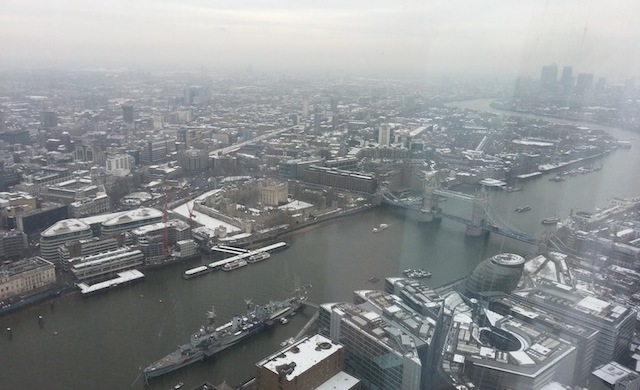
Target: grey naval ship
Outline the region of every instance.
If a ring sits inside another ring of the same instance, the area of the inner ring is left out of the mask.
[[[232,320],[220,326],[215,325],[215,312],[213,308],[207,312],[208,322],[190,337],[189,341],[159,360],[146,367],[143,371],[145,380],[165,374],[212,356],[221,351],[241,341],[278,322],[286,323],[286,317],[293,315],[303,304],[307,297],[307,291],[310,286],[297,289],[295,296],[284,300],[270,302],[264,305],[256,305],[243,315],[233,317]],[[250,300],[246,304],[251,307]]]

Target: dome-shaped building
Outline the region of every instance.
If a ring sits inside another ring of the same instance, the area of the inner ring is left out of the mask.
[[[500,253],[478,264],[467,278],[466,283],[466,291],[469,296],[473,296],[485,292],[497,291],[502,292],[509,293],[516,288],[523,272],[525,260],[522,256],[509,253]]]

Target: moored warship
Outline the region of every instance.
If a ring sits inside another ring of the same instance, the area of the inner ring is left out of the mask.
[[[143,371],[145,380],[171,372],[211,356],[247,338],[265,328],[279,322],[285,317],[293,315],[302,305],[307,298],[307,291],[310,286],[306,286],[302,288],[298,288],[295,296],[284,300],[270,302],[264,305],[256,305],[244,315],[234,316],[232,320],[220,326],[215,325],[215,312],[213,308],[207,312],[208,322],[190,337],[189,341],[159,360],[146,367]],[[251,302],[247,302],[249,307]]]

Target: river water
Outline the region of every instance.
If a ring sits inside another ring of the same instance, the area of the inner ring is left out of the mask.
[[[217,272],[192,280],[182,280],[181,275],[185,269],[198,265],[199,260],[148,272],[146,281],[87,298],[72,294],[0,318],[0,388],[61,389],[144,389],[138,370],[176,348],[204,323],[206,310],[214,304],[220,323],[245,310],[244,298],[250,298],[258,304],[288,296],[297,286],[311,284],[310,300],[317,303],[352,300],[352,291],[359,289],[382,288],[384,276],[400,276],[403,269],[425,267],[434,274],[426,283],[436,286],[464,277],[483,259],[504,251],[525,254],[535,252],[535,247],[499,236],[481,237],[464,237],[464,226],[445,220],[438,224],[421,224],[405,218],[401,211],[380,208],[323,223],[283,238],[288,244],[288,249],[273,254],[270,259],[229,273]],[[538,234],[549,228],[539,224],[542,218],[556,214],[566,217],[572,209],[590,210],[614,197],[640,195],[640,182],[633,177],[633,171],[640,167],[639,136],[609,128],[617,138],[633,141],[633,149],[616,151],[600,160],[601,171],[567,178],[566,182],[548,182],[548,176],[518,183],[524,191],[509,193],[492,190],[490,197],[493,206],[510,225],[532,234]],[[261,333],[205,362],[195,364],[151,381],[147,388],[165,390],[182,381],[187,389],[203,382],[238,384],[254,376],[254,363],[278,349],[280,342],[296,334],[313,313],[311,308],[293,317],[289,323]],[[451,200],[442,204],[446,211],[462,216],[469,216],[470,206]],[[454,103],[459,107],[496,112],[488,106],[488,99]],[[372,227],[385,222],[391,226],[381,233],[372,233]],[[513,209],[526,203],[533,209],[525,213],[515,213]],[[377,285],[367,281],[372,275],[381,278]],[[45,317],[43,327],[38,322],[38,315]],[[5,330],[12,327],[11,338]]]

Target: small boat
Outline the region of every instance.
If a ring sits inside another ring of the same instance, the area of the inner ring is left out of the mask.
[[[246,266],[248,264],[246,260],[240,259],[236,260],[234,260],[230,262],[225,264],[222,266],[222,270],[227,272],[230,271]]]
[[[285,317],[282,317],[280,321],[282,325],[283,324],[286,324],[290,321]]]
[[[173,388],[175,390],[182,388],[184,385],[184,383],[182,382],[180,382],[176,384]]]
[[[540,222],[543,224],[547,225],[551,225],[559,223],[561,220],[559,217],[555,216],[553,217],[545,218]]]
[[[561,182],[566,180],[562,177],[563,176],[558,175],[554,177],[549,179],[549,181],[557,182]]]
[[[430,277],[432,276],[431,272],[428,271],[424,269],[420,268],[421,269],[407,269],[403,271],[403,274],[407,277],[416,279]]]
[[[521,191],[522,189],[522,187],[507,187],[506,190],[508,192],[514,192]]]
[[[293,344],[295,341],[296,340],[292,337],[280,343],[280,346],[284,347],[285,346]]]
[[[373,228],[372,231],[373,233],[377,233],[382,231],[388,228],[389,226],[390,225],[386,224],[383,223],[378,226]]]
[[[531,207],[528,205],[524,205],[519,207],[518,207],[514,209],[514,211],[519,212],[525,212],[531,210]]]
[[[247,261],[250,263],[255,263],[270,258],[270,254],[266,252],[259,252],[257,253],[252,255],[247,258]]]
[[[367,280],[372,283],[377,283],[379,280],[380,279],[374,276],[372,277],[371,277]]]

